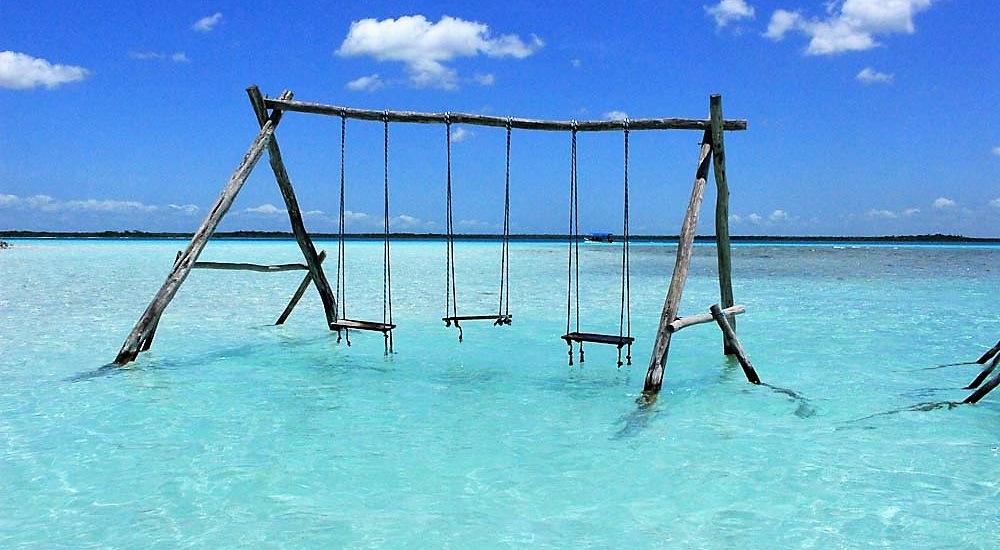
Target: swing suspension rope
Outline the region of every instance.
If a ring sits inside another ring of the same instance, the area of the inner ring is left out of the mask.
[[[569,237],[570,241],[568,252],[567,269],[566,334],[563,338],[569,343],[569,364],[573,366],[573,341],[579,342],[580,358],[581,363],[585,361],[584,346],[585,341],[614,344],[618,347],[618,366],[625,364],[631,365],[631,345],[633,341],[631,334],[630,300],[629,207],[629,122],[626,118],[622,123],[624,138],[624,177],[623,232],[621,286],[621,304],[618,336],[585,333],[580,333],[580,253],[578,172],[577,167],[577,134],[578,130],[575,120],[572,124],[570,191]],[[622,347],[626,347],[626,363],[622,361]]]
[[[624,175],[623,226],[622,268],[621,291],[621,308],[619,324],[619,338],[631,336],[630,301],[630,257],[629,250],[630,244],[629,215],[629,122],[626,117],[623,121],[624,147]],[[631,365],[631,341],[628,340],[626,354],[627,365]],[[622,366],[621,355],[621,345],[618,349],[618,366]]]
[[[494,325],[511,324],[509,290],[509,259],[510,227],[509,223],[510,209],[510,168],[511,146],[511,118],[508,116],[506,126],[506,150],[505,173],[505,190],[502,247],[501,254],[501,268],[499,297],[498,318]]]
[[[336,295],[339,301],[341,310],[339,319],[330,326],[338,331],[337,342],[341,341],[341,330],[348,345],[351,345],[350,336],[350,329],[381,331],[384,335],[386,356],[393,352],[392,323],[391,266],[389,226],[388,163],[389,159],[388,140],[388,111],[383,115],[384,129],[385,208],[384,214],[383,283],[383,318],[381,323],[376,322],[352,320],[347,317],[346,290],[347,271],[346,266],[346,229],[345,225],[346,201],[346,125],[347,115],[346,110],[341,110],[341,148],[340,198],[338,236],[338,250]]]
[[[383,325],[392,325],[391,263],[390,246],[389,190],[389,111],[385,110],[383,114],[384,132],[384,209],[383,286]],[[386,354],[393,353],[393,338],[391,329],[384,332]]]
[[[505,188],[503,230],[501,249],[499,302],[497,315],[459,315],[457,307],[457,291],[455,239],[453,208],[452,164],[451,147],[451,121],[450,114],[446,113],[444,117],[446,132],[446,259],[446,293],[445,314],[442,318],[446,326],[455,326],[458,330],[459,341],[463,341],[463,330],[460,322],[468,320],[493,320],[493,326],[511,325],[509,284],[510,198],[510,171],[511,127],[509,118],[506,127]]]

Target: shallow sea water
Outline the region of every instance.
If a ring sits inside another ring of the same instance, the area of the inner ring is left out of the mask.
[[[799,396],[748,384],[736,362],[721,355],[721,338],[715,325],[692,326],[674,336],[662,394],[651,408],[636,406],[676,250],[673,245],[632,245],[632,367],[616,368],[614,348],[587,346],[587,362],[568,367],[565,343],[566,249],[557,243],[515,243],[511,252],[511,327],[466,323],[464,343],[440,321],[445,305],[445,248],[443,242],[400,242],[393,245],[394,355],[385,357],[381,335],[354,332],[350,348],[325,329],[319,299],[311,289],[285,326],[272,326],[302,275],[195,270],[165,313],[151,350],[127,368],[105,368],[166,275],[181,241],[17,240],[0,258],[0,547],[9,548],[990,548],[1000,545],[1000,392],[974,406],[913,410],[914,405],[963,400],[978,366],[928,367],[976,359],[1000,337],[995,309],[1000,280],[1000,246],[739,245],[734,248],[734,294],[749,310],[736,323],[743,344],[763,381]],[[587,244],[581,259],[581,331],[618,331],[620,248]],[[462,242],[456,248],[459,313],[493,313],[497,306],[499,244]],[[348,309],[351,317],[382,319],[381,242],[350,242],[348,250]],[[202,260],[278,263],[301,261],[294,241],[215,241]],[[705,311],[718,297],[713,246],[698,246],[682,305],[682,315]],[[318,242],[331,255],[326,271],[333,280],[336,242]]]

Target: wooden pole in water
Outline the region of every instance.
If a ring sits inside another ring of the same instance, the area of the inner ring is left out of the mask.
[[[721,308],[730,308],[735,304],[732,284],[731,250],[729,228],[729,192],[726,173],[724,141],[724,122],[722,108],[721,95],[711,95],[710,100],[710,115],[712,142],[713,168],[717,189],[715,220]],[[736,353],[729,339],[724,339],[724,354],[731,355]],[[734,332],[736,328],[736,318],[732,315],[727,315],[727,321]]]
[[[985,367],[975,379],[967,386],[963,389],[974,389],[980,386],[980,385],[996,368],[1000,359],[1000,355],[996,355],[991,363]]]
[[[309,272],[322,300],[328,327],[337,321],[337,301],[324,273],[312,240],[305,228],[290,179],[284,165],[276,138],[272,136],[268,143],[268,148],[270,163],[288,212],[291,227],[308,266]],[[257,86],[250,86],[247,91],[259,122],[263,126],[268,118],[263,96]]]
[[[281,111],[275,111],[267,119],[242,160],[230,178],[222,193],[194,235],[188,247],[174,265],[166,280],[144,312],[126,339],[114,362],[119,365],[124,365],[134,360],[140,351],[147,351],[158,321],[162,313],[176,294],[223,217],[228,211],[273,136],[274,131],[282,116]],[[293,94],[286,90],[281,97],[289,100]]]
[[[1000,352],[1000,340],[994,346],[980,357],[975,363],[984,364]]]
[[[277,325],[282,325],[286,320],[302,297],[313,279],[311,273],[307,273],[284,310],[275,323]],[[326,259],[326,251],[322,250],[319,254],[318,259],[321,264]]]
[[[660,391],[672,333],[667,326],[677,318],[681,299],[690,264],[696,230],[709,168],[708,158],[711,152],[711,130],[706,130],[703,137],[694,184],[680,233],[674,269],[664,304],[649,366],[645,379],[643,392],[647,397]]]
[[[976,403],[1000,384],[1000,371],[991,378],[968,397],[963,403],[970,404]],[[981,373],[980,378],[984,378],[997,367],[997,364],[1000,363],[1000,355],[996,355],[990,365]],[[976,381],[981,381],[978,377]],[[970,388],[975,386],[970,385]]]
[[[713,304],[710,308],[711,313],[721,329],[728,346],[732,348],[743,370],[748,381],[754,384],[761,384],[761,381],[739,341],[735,332],[729,324],[726,316],[722,311],[718,304]]]

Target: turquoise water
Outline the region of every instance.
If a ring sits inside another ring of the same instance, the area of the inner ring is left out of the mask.
[[[721,339],[714,324],[686,328],[673,339],[662,395],[645,411],[636,406],[672,265],[675,247],[646,244],[632,246],[632,333],[637,339],[634,366],[616,369],[613,349],[589,346],[586,364],[568,367],[565,343],[565,248],[555,243],[517,243],[512,246],[512,326],[467,323],[463,343],[443,324],[445,248],[441,242],[404,242],[393,247],[395,355],[384,357],[381,335],[354,333],[350,348],[325,329],[318,297],[311,290],[284,327],[271,326],[302,276],[298,272],[268,274],[197,270],[164,315],[153,348],[127,369],[104,369],[167,274],[181,241],[15,240],[0,262],[0,548],[998,548],[1000,542],[1000,392],[973,406],[907,411],[915,405],[961,400],[978,367],[925,368],[977,358],[999,338],[995,299],[1000,285],[1000,246],[737,246],[734,250],[734,293],[749,311],[737,321],[742,342],[762,379],[799,397],[747,384],[737,364],[721,355]],[[583,331],[617,331],[619,248],[592,244],[582,248]],[[494,242],[457,244],[460,313],[495,312],[500,248]],[[381,244],[350,243],[348,308],[351,317],[381,319]],[[202,260],[277,263],[300,261],[294,242],[211,242]],[[697,247],[681,314],[701,313],[717,300],[713,246]],[[320,242],[333,257],[337,244]]]

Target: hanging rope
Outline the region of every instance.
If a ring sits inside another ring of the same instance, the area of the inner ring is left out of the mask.
[[[569,239],[567,278],[566,332],[570,333],[574,301],[575,297],[575,332],[579,332],[579,243],[578,210],[577,165],[577,123],[573,120],[572,125],[571,158],[570,193]],[[573,348],[572,341],[568,340],[569,348],[569,365],[573,365]],[[583,343],[580,342],[580,362],[584,361]]]
[[[384,134],[384,233],[383,310],[383,324],[392,324],[391,270],[390,258],[390,237],[389,198],[389,110],[383,112]],[[393,352],[393,344],[392,333],[391,329],[384,332],[385,342],[385,351],[387,355]]]
[[[626,336],[631,336],[630,305],[630,265],[629,242],[630,238],[629,225],[629,122],[627,118],[622,121],[624,140],[624,185],[623,228],[622,267],[621,300],[621,309],[619,325],[619,337]],[[627,343],[626,363],[631,366],[631,343]],[[618,346],[618,367],[622,366],[621,354],[622,348]]]
[[[457,294],[455,276],[455,264],[452,185],[451,147],[451,125],[450,116],[447,112],[445,116],[446,138],[446,175],[447,179],[446,192],[446,299],[445,311],[446,326],[451,326],[452,321],[447,319],[457,317]],[[454,319],[455,326],[459,329],[459,341],[463,340],[462,329],[457,319]]]
[[[347,318],[346,297],[346,292],[345,217],[345,171],[346,127],[347,116],[345,111],[341,109],[341,132],[340,155],[340,197],[338,243],[337,278],[336,294],[341,307],[341,318]],[[348,345],[350,346],[349,331],[344,330]],[[338,331],[338,344],[341,340],[340,331]]]
[[[507,324],[511,323],[509,299],[509,255],[510,233],[509,219],[510,207],[510,167],[511,145],[511,118],[508,116],[506,126],[506,152],[505,175],[505,192],[501,260],[501,274],[499,295],[498,318],[494,325]]]

